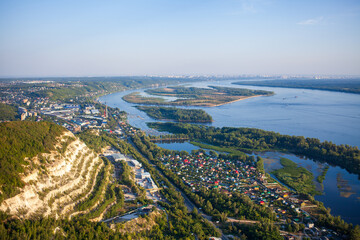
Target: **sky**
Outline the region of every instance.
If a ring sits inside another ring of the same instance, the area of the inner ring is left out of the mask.
[[[360,0],[126,0],[0,0],[0,77],[111,76],[146,75],[228,75],[257,74],[360,75]]]

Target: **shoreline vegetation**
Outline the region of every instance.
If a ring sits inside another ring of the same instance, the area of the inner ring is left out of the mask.
[[[226,214],[225,217],[230,217],[243,220],[246,215],[246,219],[252,220],[256,220],[273,224],[276,220],[275,216],[268,212],[266,208],[260,207],[248,198],[236,192],[232,193],[231,197],[215,189],[209,190],[203,188],[199,191],[195,191],[188,185],[182,179],[177,172],[172,171],[165,166],[161,159],[168,154],[169,150],[160,148],[151,142],[151,137],[144,135],[132,135],[133,142],[144,155],[148,157],[151,162],[155,165],[179,188],[200,208],[201,207],[205,213],[213,217],[213,219],[220,219],[218,214],[222,213]],[[305,193],[299,193],[300,198],[307,201],[312,205],[309,209],[317,227],[327,227],[338,233],[346,235],[353,235],[358,232],[359,226],[353,227],[353,225],[345,222],[339,216],[335,217],[330,214],[330,209],[326,209],[322,203],[315,200],[313,196]],[[248,156],[244,155],[237,158],[232,158],[231,155],[226,155],[226,158],[237,161],[251,161],[261,173],[262,158],[258,158],[256,162],[254,156]],[[297,230],[290,232],[297,232],[300,230],[298,224],[290,225],[290,219],[285,222],[287,223],[286,229],[291,229],[295,226]],[[181,157],[187,157],[188,154],[185,150],[177,153]],[[204,150],[201,149],[193,152],[194,155],[200,152],[204,154]],[[223,144],[219,144],[212,149],[220,148],[224,147]],[[200,133],[194,129],[192,129],[195,136]],[[224,225],[219,226],[225,233]],[[248,226],[253,231],[254,226]],[[233,233],[233,228],[227,233]],[[271,239],[280,239],[283,237],[277,238],[271,237]],[[191,125],[189,124],[175,124],[178,125]],[[254,237],[250,239],[263,239]],[[204,146],[210,147],[206,143]],[[353,240],[358,238],[349,238]],[[225,148],[229,147],[226,144]],[[207,133],[203,131],[204,135]],[[290,207],[289,211],[292,211]],[[279,230],[273,231],[278,232]]]
[[[181,122],[206,123],[209,123],[213,121],[212,117],[203,110],[199,109],[183,109],[172,107],[160,107],[140,106],[136,106],[136,108],[142,111],[143,111],[149,116],[155,119],[160,120],[171,120]]]
[[[306,193],[313,195],[319,195],[322,193],[320,192],[315,190],[316,188],[313,182],[314,177],[312,175],[311,182],[302,182],[300,183],[300,187],[301,189],[304,184],[303,188],[312,190],[310,191],[298,191],[297,188],[299,187],[295,187],[290,184],[289,185],[287,181],[283,181],[283,179],[275,174],[274,173],[275,170],[272,172],[267,173],[267,177],[272,180],[278,182],[278,183],[286,188],[290,189],[292,191],[296,191]],[[206,144],[199,142],[194,141],[190,141],[190,143],[201,148],[202,149],[207,149],[216,151],[220,153],[228,153],[231,158],[233,158],[236,156],[240,157],[241,155],[245,155],[245,153],[243,150],[239,150],[234,148],[230,148],[217,146]],[[326,173],[329,167],[328,165],[324,170],[323,174],[327,174]],[[277,179],[272,178],[269,173],[274,174],[274,175]],[[313,175],[312,173],[305,169],[305,171]],[[316,180],[319,181],[319,175]],[[291,160],[284,158],[285,159],[290,161],[292,161]],[[324,178],[320,183],[326,178],[324,176]],[[262,166],[263,164],[263,159],[262,161]],[[275,151],[279,151],[277,150],[272,150]]]
[[[315,190],[315,186],[313,181],[314,177],[312,173],[306,169],[302,167],[298,167],[296,163],[295,163],[289,159],[285,158],[280,158],[280,164],[284,167],[273,171],[271,173],[282,182],[292,188],[296,190],[297,192],[310,194],[313,195],[320,193]]]
[[[130,103],[149,105],[160,105],[183,106],[190,106],[213,107],[220,106],[225,104],[232,103],[238,101],[247,99],[252,97],[269,96],[273,95],[274,92],[259,90],[253,90],[240,88],[218,87],[214,86],[210,86],[210,88],[182,87],[172,87],[153,89],[149,89],[145,91],[147,93],[156,97],[147,97],[141,96],[139,92],[131,93],[123,97],[123,100]],[[179,98],[173,101],[167,101],[160,96],[167,97],[174,97]]]
[[[349,93],[360,94],[360,78],[355,78],[353,79],[291,79],[293,80],[285,79],[287,80],[282,79],[260,80],[261,81],[246,80],[238,82],[234,82],[233,84],[238,85],[247,85],[267,87],[295,88],[309,89],[313,90],[317,90],[332,91]]]
[[[325,179],[325,177],[329,168],[329,166],[326,166],[323,170],[321,174],[322,175],[320,175],[316,178],[317,182],[319,182],[321,185]]]
[[[345,169],[350,173],[356,174],[360,177],[360,151],[357,147],[353,147],[348,145],[337,145],[327,141],[322,142],[318,139],[314,138],[306,138],[302,136],[291,136],[263,130],[250,128],[240,128],[228,127],[218,128],[191,124],[179,123],[148,123],[149,128],[154,128],[160,131],[165,131],[182,136],[187,136],[191,140],[199,141],[206,144],[236,149],[242,151],[260,151],[279,150],[308,157],[321,162],[325,162],[332,165],[339,166]]]

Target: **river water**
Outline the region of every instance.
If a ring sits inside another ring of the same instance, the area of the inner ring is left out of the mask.
[[[315,199],[324,203],[327,208],[331,208],[331,213],[336,216],[340,215],[346,222],[360,225],[360,181],[356,174],[349,174],[346,170],[333,166],[297,156],[293,154],[289,154],[278,152],[263,152],[251,154],[253,155],[262,157],[264,160],[264,165],[265,171],[269,173],[276,169],[282,168],[280,162],[280,158],[284,157],[289,159],[313,173],[314,177],[314,182],[318,191],[323,193],[314,197]],[[180,151],[184,150],[190,153],[193,150],[198,150],[198,147],[187,142],[182,143],[178,142],[176,143],[157,143],[157,145],[163,148]],[[323,171],[327,165],[329,168],[326,174],[325,179],[322,184],[318,183],[316,179]]]
[[[212,108],[201,108],[213,117],[214,122],[208,125],[219,127],[227,126],[234,127],[251,127],[274,131],[284,134],[318,138],[323,141],[331,141],[337,144],[346,144],[354,146],[360,146],[360,95],[336,92],[300,89],[242,86],[231,84],[235,81],[215,81],[213,82],[196,82],[185,85],[199,87],[220,86],[267,90],[276,92],[274,96],[252,98]],[[330,166],[322,186],[317,183],[317,187],[323,191],[323,195],[316,196],[315,199],[324,202],[325,207],[330,207],[332,214],[339,215],[348,222],[360,225],[360,182],[357,175],[350,174],[345,170],[338,167]],[[121,98],[125,95],[135,91],[143,93],[143,89],[116,93],[101,97],[100,101],[112,107],[116,107],[129,113],[128,119],[130,124],[143,130],[156,134],[157,132],[148,128],[146,122],[156,121],[134,107],[136,104],[126,103]],[[279,163],[280,156],[288,158],[312,172],[316,178],[324,168],[324,164],[289,154],[274,152],[259,153],[265,160],[265,168],[267,172],[282,167]],[[173,143],[169,144],[158,144],[162,147],[175,150],[185,150],[190,151],[198,148],[188,143]]]

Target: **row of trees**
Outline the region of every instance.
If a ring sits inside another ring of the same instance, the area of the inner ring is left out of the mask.
[[[229,95],[240,96],[246,96],[265,95],[272,95],[275,93],[271,91],[260,90],[256,90],[241,88],[219,87],[221,86],[209,86],[218,91],[225,93]]]

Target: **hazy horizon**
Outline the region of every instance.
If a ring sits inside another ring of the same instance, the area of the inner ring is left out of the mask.
[[[360,2],[355,0],[331,1],[237,0],[222,1],[218,0],[182,1],[157,0],[149,1],[142,0],[134,1],[68,1],[15,0],[0,2],[0,78],[23,77],[74,77],[137,76],[156,75],[160,76],[179,75],[337,75],[360,76]]]

